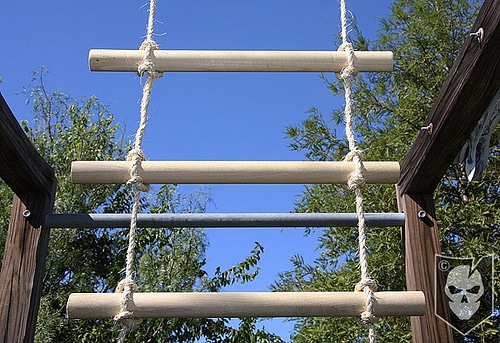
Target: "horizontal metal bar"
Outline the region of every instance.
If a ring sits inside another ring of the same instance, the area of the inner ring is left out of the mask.
[[[347,53],[336,51],[242,51],[228,50],[155,50],[151,59],[157,71],[164,72],[340,72],[347,64]],[[92,71],[137,72],[138,66],[144,59],[145,54],[144,50],[102,50],[94,49],[89,51],[89,66]],[[355,51],[354,66],[358,72],[385,72],[393,70],[393,53],[389,51]]]
[[[356,227],[358,222],[356,213],[230,213],[175,213],[171,214],[138,214],[138,227],[160,228],[162,227],[209,228],[246,227]],[[48,214],[45,218],[45,226],[55,228],[127,228],[130,224],[131,214]],[[365,213],[367,227],[399,227],[404,226],[404,213]]]

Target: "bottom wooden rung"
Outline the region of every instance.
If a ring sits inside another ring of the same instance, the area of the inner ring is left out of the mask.
[[[314,317],[357,316],[362,312],[365,304],[365,295],[361,292],[232,292],[210,293],[203,292],[185,293],[138,293],[133,294],[133,302],[129,306],[129,311],[133,312],[135,318],[196,318],[269,317]],[[70,319],[95,319],[112,318],[118,313],[120,308],[119,301],[121,297],[121,293],[103,293],[99,294],[79,293],[70,294],[67,305],[67,313]],[[420,316],[425,314],[425,297],[422,291],[410,291],[406,292],[375,292],[374,314],[379,317],[388,316]]]

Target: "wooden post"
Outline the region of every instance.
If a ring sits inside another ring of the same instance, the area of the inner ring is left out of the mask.
[[[40,194],[28,194],[21,200],[18,196],[14,196],[9,226],[0,275],[0,338],[4,342],[33,342],[43,282],[49,237],[49,229],[42,227],[44,215],[52,212],[53,196]]]
[[[431,194],[413,194],[402,196],[399,200],[400,210],[405,213],[404,241],[405,251],[405,263],[407,287],[408,291],[423,291],[426,297],[426,312],[424,317],[411,317],[413,342],[440,343],[453,343],[452,328],[436,316],[435,299],[440,307],[445,309],[439,313],[449,313],[445,299],[436,299],[435,287],[442,288],[446,284],[444,279],[435,280],[435,260],[436,254],[440,254],[439,234],[435,216],[434,200]]]
[[[500,60],[497,55],[500,48],[500,0],[485,0],[474,24],[471,28],[471,32],[476,32],[482,27],[484,34],[480,41],[474,36],[468,37],[447,78],[423,126],[432,126],[431,130],[420,132],[401,165],[401,177],[398,183],[398,193],[401,198],[401,210],[405,212],[405,241],[407,282],[409,290],[423,290],[429,300],[426,317],[412,319],[413,341],[417,343],[452,343],[453,339],[450,327],[435,315],[434,300],[434,282],[441,286],[445,280],[434,280],[434,258],[440,251],[437,226],[434,217],[434,204],[432,195],[447,169],[464,145],[486,109],[494,98],[500,86]],[[427,215],[423,220],[417,217],[420,210],[425,211]],[[438,306],[447,306],[438,302]]]
[[[15,193],[0,274],[0,342],[10,343],[27,342],[33,342],[40,299],[50,231],[42,226],[45,214],[52,212],[56,186],[56,181],[53,169],[43,160],[26,136],[0,93],[0,176],[3,180]]]

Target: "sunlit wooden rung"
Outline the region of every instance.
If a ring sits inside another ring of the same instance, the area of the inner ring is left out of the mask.
[[[227,318],[240,317],[315,317],[358,316],[363,310],[366,300],[363,292],[254,292],[242,293],[232,292],[210,293],[203,292],[195,293],[139,293],[133,294],[133,300],[128,309],[133,312],[134,318],[216,318],[223,317]],[[75,293],[70,295],[67,305],[67,314],[70,319],[96,319],[113,318],[120,310],[120,293],[100,293],[96,294],[82,293]],[[410,291],[406,292],[375,292],[374,312],[377,317],[391,316],[420,316],[425,314],[425,297],[422,291]]]
[[[338,72],[347,65],[347,56],[346,52],[330,51],[225,51],[218,50],[214,51],[198,50],[155,50],[152,60],[157,71],[164,72]],[[137,72],[138,65],[143,61],[145,52],[138,50],[102,50],[94,49],[89,51],[89,66],[92,71]],[[389,51],[355,51],[354,67],[361,72],[376,72],[393,71],[393,53]]]
[[[143,161],[139,173],[144,183],[151,184],[336,184],[345,183],[355,168],[354,162],[333,162],[299,161],[295,162],[279,161]],[[71,172],[72,182],[79,184],[118,184],[125,183],[130,177],[131,162],[125,161],[74,161],[72,165]],[[399,178],[399,162],[364,162],[365,169],[364,176],[368,184],[396,184]]]

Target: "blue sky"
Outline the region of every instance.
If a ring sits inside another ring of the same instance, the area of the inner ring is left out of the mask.
[[[325,114],[343,105],[343,99],[332,97],[318,73],[169,73],[156,82],[150,107],[150,118],[144,141],[144,150],[149,160],[304,160],[304,154],[290,151],[284,132],[286,126],[295,124],[307,117],[306,113],[313,105]],[[30,119],[30,110],[25,104],[25,97],[19,94],[24,86],[30,83],[32,71],[43,65],[50,71],[45,80],[48,90],[57,89],[74,97],[95,95],[110,107],[117,120],[127,124],[130,141],[139,120],[139,103],[141,95],[141,80],[133,73],[90,72],[87,63],[88,49],[137,49],[144,37],[148,14],[146,1],[36,1],[20,0],[3,3],[0,15],[0,40],[3,48],[0,57],[0,90],[18,119]],[[158,1],[156,20],[156,40],[162,49],[307,50],[337,50],[336,38],[340,29],[338,0],[255,0],[251,1],[193,0]],[[236,288],[236,290],[266,291],[278,272],[290,269],[289,259],[294,253],[303,254],[309,262],[315,258],[316,236],[303,237],[303,229],[229,229],[219,230],[209,229],[210,246],[207,256],[211,270],[218,266],[228,268],[247,256],[257,240],[265,247],[261,273],[256,282]],[[302,185],[210,185],[214,203],[208,209],[212,212],[291,212]],[[354,13],[364,34],[375,39],[379,19],[389,14],[390,0],[374,1],[347,1],[347,8]],[[291,326],[279,319],[265,325],[286,337]]]

